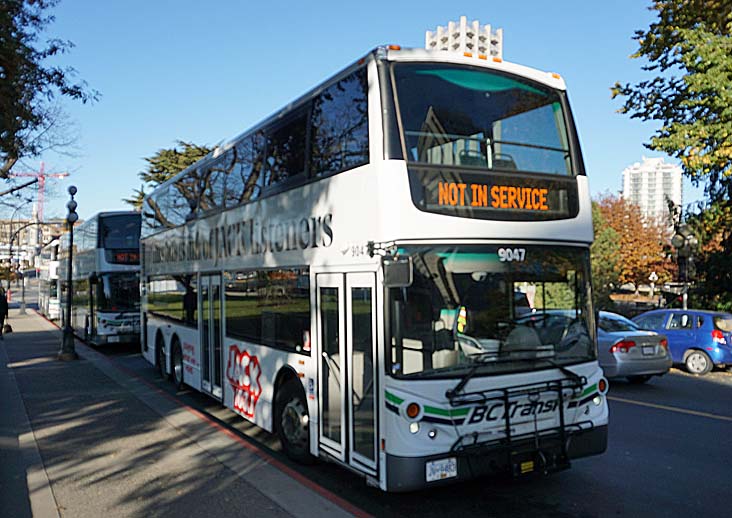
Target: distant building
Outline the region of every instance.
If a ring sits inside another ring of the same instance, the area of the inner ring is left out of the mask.
[[[681,166],[665,163],[663,158],[651,158],[643,157],[641,163],[635,163],[623,171],[623,188],[622,195],[624,199],[639,206],[643,215],[649,218],[654,218],[663,224],[668,224],[669,213],[667,199],[671,200],[677,205],[681,206],[683,201],[682,174]]]
[[[65,231],[65,219],[54,219],[40,224],[34,219],[13,219],[9,220],[0,220],[0,263],[6,265],[10,262],[23,268],[34,265],[34,258],[43,246],[52,240],[54,236],[58,236]]]

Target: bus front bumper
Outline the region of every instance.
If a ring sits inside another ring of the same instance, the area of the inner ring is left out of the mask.
[[[140,333],[122,333],[124,334],[106,335],[97,335],[91,340],[94,345],[103,345],[130,344],[139,343],[140,337]]]
[[[515,441],[510,449],[505,446],[487,446],[467,452],[456,452],[426,457],[402,457],[387,454],[387,491],[394,492],[412,491],[434,486],[453,483],[486,475],[503,473],[517,475],[557,471],[569,467],[569,460],[604,453],[607,446],[607,425],[566,434],[568,459],[563,459],[561,443],[547,444],[537,449],[534,442],[530,440]],[[435,481],[427,482],[427,467],[428,463],[454,457],[457,462],[456,476]]]

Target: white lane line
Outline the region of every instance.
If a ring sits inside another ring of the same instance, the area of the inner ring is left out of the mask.
[[[728,422],[732,422],[732,417],[693,410],[670,406],[644,402],[612,396],[608,396],[609,400],[617,401],[625,403],[648,407],[686,414],[709,418]]]

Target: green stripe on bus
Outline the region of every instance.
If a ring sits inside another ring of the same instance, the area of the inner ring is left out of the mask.
[[[597,384],[594,384],[583,391],[583,393],[579,396],[580,398],[592,392],[597,389]]]
[[[451,417],[460,417],[464,416],[468,414],[471,408],[463,408],[459,409],[449,410],[428,406],[424,406],[424,412],[436,415]]]
[[[398,405],[401,404],[404,400],[387,391],[385,391],[385,396],[387,400],[393,403]]]

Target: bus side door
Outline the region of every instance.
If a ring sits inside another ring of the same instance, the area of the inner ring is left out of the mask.
[[[376,474],[376,400],[375,396],[376,380],[376,324],[375,273],[370,273],[320,274],[316,275],[318,347],[320,359],[319,372],[320,400],[319,439],[320,447],[340,460],[365,473]]]

